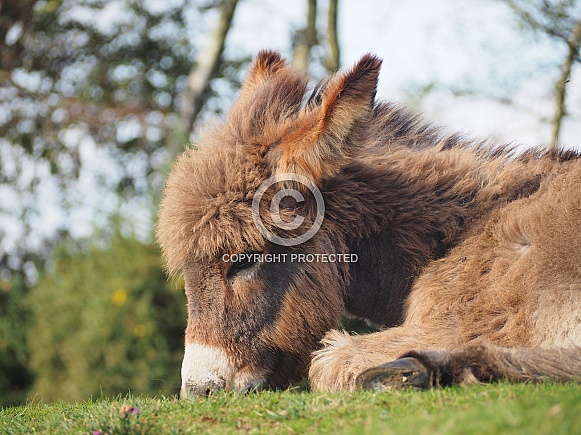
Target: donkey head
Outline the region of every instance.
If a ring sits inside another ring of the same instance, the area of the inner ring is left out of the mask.
[[[188,322],[185,334],[185,354],[182,367],[182,397],[203,395],[218,389],[241,391],[267,386],[282,388],[305,375],[311,354],[326,331],[337,325],[344,305],[343,297],[348,283],[348,263],[337,261],[330,254],[346,254],[345,223],[339,223],[333,208],[345,206],[345,201],[328,201],[339,189],[336,179],[352,158],[365,134],[365,124],[371,113],[381,61],[371,55],[365,56],[350,72],[335,75],[306,98],[308,79],[289,68],[277,52],[261,51],[251,66],[240,93],[224,124],[207,128],[198,150],[188,150],[178,157],[168,178],[159,214],[157,236],[169,274],[183,276],[188,303]],[[305,230],[316,224],[319,230],[304,238]],[[323,220],[321,200],[327,209]]]

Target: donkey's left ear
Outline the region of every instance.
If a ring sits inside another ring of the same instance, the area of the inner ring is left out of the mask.
[[[347,162],[360,137],[364,122],[368,119],[374,103],[379,73],[382,61],[369,53],[363,57],[349,72],[337,74],[330,79],[310,109],[308,108],[299,118],[292,139],[283,141],[280,145],[276,172],[292,172],[307,176],[316,183],[337,173]]]

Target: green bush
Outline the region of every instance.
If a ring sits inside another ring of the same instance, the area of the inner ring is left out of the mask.
[[[29,354],[26,339],[26,333],[29,323],[29,312],[23,301],[27,289],[21,274],[14,273],[8,278],[0,278],[0,407],[16,404],[23,403],[26,395],[26,390],[32,382],[32,376],[27,366],[29,358]]]
[[[185,298],[182,290],[168,284],[161,268],[159,251],[152,246],[145,246],[135,240],[115,236],[108,250],[101,250],[94,247],[83,253],[64,248],[58,249],[53,257],[51,269],[32,290],[28,299],[33,321],[28,334],[30,353],[30,366],[37,378],[29,394],[30,399],[47,401],[62,400],[73,401],[104,395],[109,396],[127,392],[149,394],[173,394],[179,389],[179,372],[183,349],[183,331],[185,327]]]

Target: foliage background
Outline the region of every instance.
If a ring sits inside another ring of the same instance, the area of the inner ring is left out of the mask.
[[[52,273],[44,275],[27,299],[33,323],[28,331],[27,341],[31,349],[44,349],[30,354],[29,367],[35,372],[35,381],[32,388],[38,399],[45,401],[64,400],[81,400],[85,398],[116,395],[121,391],[136,391],[168,395],[173,394],[180,386],[179,369],[183,345],[182,332],[185,322],[185,299],[181,290],[167,284],[165,276],[160,266],[160,253],[152,246],[145,246],[134,239],[124,238],[117,233],[106,250],[93,247],[81,252],[66,246],[59,247],[53,257]]]

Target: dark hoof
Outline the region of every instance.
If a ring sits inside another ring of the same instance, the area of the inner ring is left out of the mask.
[[[406,357],[365,370],[356,378],[356,384],[359,389],[378,391],[384,391],[409,388],[426,389],[430,387],[430,375],[426,367],[415,358],[410,357]]]

